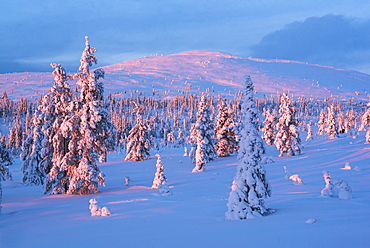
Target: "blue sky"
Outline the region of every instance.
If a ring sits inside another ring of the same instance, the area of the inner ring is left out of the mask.
[[[370,73],[370,2],[354,0],[350,1],[334,1],[312,0],[291,1],[271,0],[260,1],[230,0],[225,1],[217,0],[109,0],[104,1],[88,0],[71,1],[19,0],[3,0],[0,9],[0,73],[27,71],[51,71],[50,63],[61,63],[68,71],[77,71],[80,55],[84,47],[84,36],[88,35],[92,46],[96,47],[99,65],[108,65],[136,58],[158,54],[170,54],[192,50],[213,50],[248,57],[275,58],[288,59],[358,70]]]

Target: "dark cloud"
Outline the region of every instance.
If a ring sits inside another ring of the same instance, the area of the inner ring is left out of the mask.
[[[264,35],[284,25],[300,18],[326,13],[329,6],[331,11],[336,11],[332,5],[319,0],[304,0],[287,4],[282,4],[278,1],[268,1],[268,4],[255,0],[250,1],[236,0],[231,5],[229,1],[215,0],[180,0],[176,1],[170,0],[114,0],[100,1],[82,0],[76,1],[72,0],[58,1],[32,0],[34,1],[20,0],[18,5],[11,0],[3,0],[0,10],[0,73],[23,71],[50,71],[50,63],[60,63],[69,71],[77,70],[81,53],[84,47],[84,36],[88,35],[92,46],[96,47],[100,66],[121,62],[130,59],[157,54],[169,54],[193,50],[211,50],[230,53],[248,57],[250,45],[255,43]],[[260,57],[264,56],[264,46],[271,47],[273,42],[267,38],[254,48],[253,53]],[[344,13],[358,11],[358,5],[352,1],[344,6],[334,5],[341,9],[345,9]],[[295,53],[294,51],[283,52],[283,55]],[[285,43],[295,40],[290,37]],[[284,34],[277,41],[284,40]],[[344,18],[347,24],[352,22]],[[293,25],[301,26],[302,22]],[[278,54],[272,57],[282,57]],[[365,13],[368,8],[363,7]],[[277,47],[282,46],[280,41]],[[309,52],[312,56],[316,54]],[[269,53],[265,55],[271,57]]]
[[[370,44],[370,20],[363,20],[351,18],[339,15],[328,15],[321,17],[315,17],[309,18],[302,22],[295,22],[287,25],[282,29],[266,35],[258,44],[252,47],[251,57],[274,58],[295,60],[326,65],[349,68],[354,68],[358,65],[362,64],[369,60]]]

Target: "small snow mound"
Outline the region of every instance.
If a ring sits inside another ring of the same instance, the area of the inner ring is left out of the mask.
[[[110,216],[111,214],[108,208],[107,207],[103,207],[101,210],[101,216]]]
[[[348,199],[353,199],[352,192],[351,188],[350,187],[346,181],[342,180],[336,180],[335,179],[334,184],[339,190],[338,197],[343,200]]]
[[[352,170],[357,171],[361,171],[361,168],[359,166],[355,166]]]
[[[295,182],[293,183],[296,185],[298,185],[303,183],[302,180],[298,174],[293,174],[295,175],[292,175],[288,178],[290,179]]]
[[[94,198],[89,200],[90,205],[89,207],[91,214],[91,216],[107,216],[112,215],[107,207],[104,207],[100,209],[98,205],[96,204],[98,203],[96,199],[95,200]]]
[[[342,170],[352,170],[352,168],[348,162],[346,164],[345,162],[345,167],[343,168],[339,168]]]
[[[160,184],[159,186],[158,184],[158,190],[162,196],[168,196],[172,195],[172,193],[169,188],[168,185],[164,184]]]
[[[306,221],[305,223],[309,224],[313,224],[317,222],[318,221],[314,218],[311,218],[307,220]]]

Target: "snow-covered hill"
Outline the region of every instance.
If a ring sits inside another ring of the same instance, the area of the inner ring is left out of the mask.
[[[250,75],[253,81],[258,95],[267,94],[274,94],[278,92],[289,91],[297,95],[303,95],[307,97],[326,97],[367,99],[368,91],[370,87],[370,75],[354,71],[294,61],[280,60],[266,60],[251,58],[246,58],[218,52],[208,51],[190,51],[172,55],[141,58],[103,67],[106,72],[106,76],[103,82],[107,93],[119,93],[137,90],[152,94],[153,90],[162,93],[166,90],[170,94],[176,94],[180,91],[188,91],[198,93],[208,89],[212,92],[225,94],[234,93],[241,89],[245,75]],[[38,92],[45,92],[51,86],[52,80],[51,69],[49,73],[34,73],[30,72],[7,74],[0,74],[1,89],[8,91],[9,97],[13,98],[34,96]]]

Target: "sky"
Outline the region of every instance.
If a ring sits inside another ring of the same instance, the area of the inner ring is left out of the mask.
[[[175,0],[74,0],[56,1],[34,0],[2,0],[0,11],[0,73],[32,71],[52,71],[49,63],[59,63],[68,71],[77,71],[82,50],[84,49],[85,36],[89,36],[91,46],[96,48],[99,65],[104,66],[146,56],[165,55],[194,50],[207,50],[223,52],[246,57],[288,59],[349,69],[370,73],[370,2],[366,0],[336,0],[332,1],[314,0]]]

